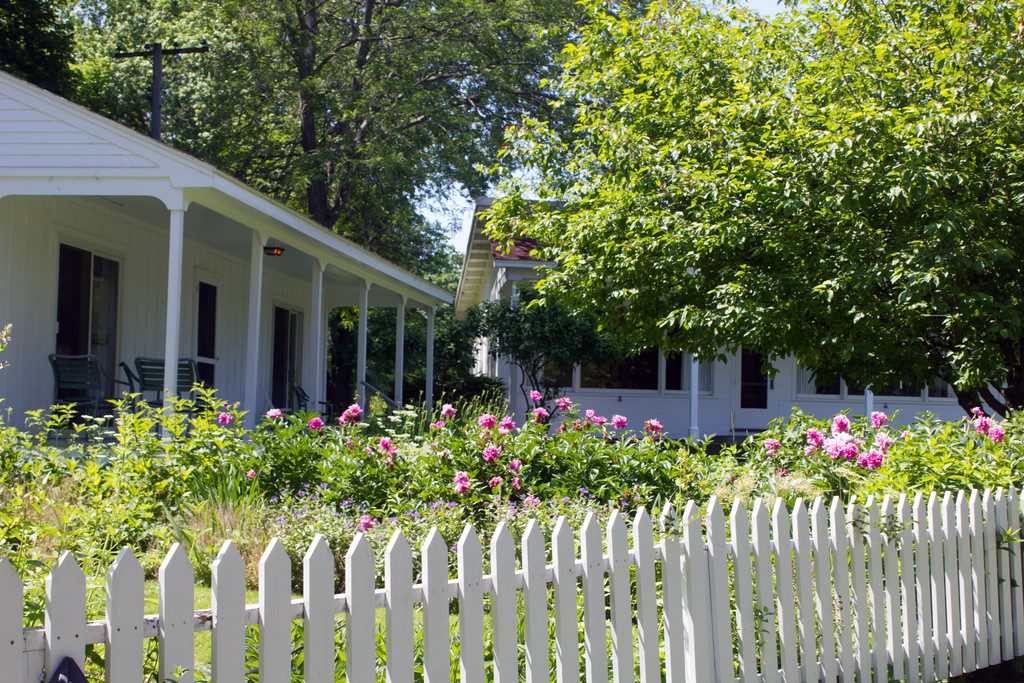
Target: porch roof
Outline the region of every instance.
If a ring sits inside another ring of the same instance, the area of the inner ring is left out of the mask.
[[[157,198],[169,209],[184,209],[195,202],[257,231],[263,239],[276,239],[316,257],[323,265],[344,270],[426,307],[454,301],[450,292],[419,277],[322,226],[294,210],[204,162],[26,82],[0,71],[0,197],[11,195],[76,196],[147,196]]]

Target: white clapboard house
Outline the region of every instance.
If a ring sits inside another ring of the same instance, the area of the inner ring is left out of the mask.
[[[0,71],[0,324],[13,323],[13,341],[2,357],[10,366],[0,372],[0,396],[15,419],[27,410],[49,406],[67,386],[56,379],[50,357],[92,356],[102,371],[104,393],[118,394],[136,359],[155,359],[165,391],[176,391],[178,364],[163,359],[182,359],[225,400],[239,403],[254,416],[272,407],[294,408],[303,392],[314,410],[326,392],[326,316],[335,307],[360,307],[356,379],[359,393],[365,396],[367,307],[397,307],[400,339],[406,310],[417,309],[428,319],[428,368],[431,364],[434,306],[451,301],[450,294],[339,236],[211,166]],[[402,343],[398,343],[395,397],[401,401]]]
[[[630,426],[640,427],[645,419],[657,417],[672,435],[740,435],[765,429],[771,419],[787,416],[795,405],[823,419],[847,408],[858,414],[867,414],[874,410],[899,411],[903,422],[926,410],[946,419],[957,419],[963,412],[948,386],[938,381],[924,387],[901,385],[870,390],[850,385],[838,377],[828,381],[817,381],[791,358],[774,362],[778,372],[773,379],[762,374],[762,356],[750,350],[728,356],[725,362],[698,362],[682,355],[665,355],[657,349],[648,349],[611,366],[587,363],[585,358],[565,375],[565,393],[585,408],[590,408],[609,418],[615,413],[628,417]],[[456,315],[481,302],[517,298],[516,283],[537,279],[539,268],[552,265],[532,258],[528,242],[519,242],[507,253],[485,235],[482,214],[490,205],[490,199],[477,199],[456,299]],[[520,416],[525,409],[517,370],[493,355],[485,338],[477,347],[477,370],[516,388],[508,397]]]

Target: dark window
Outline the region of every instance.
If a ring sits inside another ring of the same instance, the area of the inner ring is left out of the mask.
[[[560,364],[551,362],[546,365],[544,371],[544,378],[545,384],[552,386],[558,386],[564,388],[571,388],[573,383],[573,364]]]
[[[274,307],[272,387],[272,399],[274,407],[289,409],[294,409],[294,387],[298,381],[299,373],[298,363],[299,359],[298,349],[299,313],[283,308]]]
[[[197,363],[200,381],[210,387],[215,387],[216,330],[217,287],[204,282],[199,282],[197,307],[198,311],[196,352],[199,359]]]
[[[584,363],[581,372],[581,387],[589,388],[658,390],[658,350],[654,348],[645,350],[612,363]]]
[[[666,355],[666,381],[665,388],[669,391],[678,391],[683,389],[682,383],[683,377],[683,366],[684,360],[688,361],[682,353],[674,353]]]
[[[952,396],[952,391],[950,385],[941,379],[933,378],[929,385],[929,397],[938,398],[948,398]]]
[[[767,409],[767,402],[768,379],[763,369],[763,356],[759,353],[743,348],[741,354],[741,378],[740,407],[746,409]]]
[[[902,380],[884,386],[874,393],[885,396],[910,397],[920,397],[922,392],[922,385],[912,380]]]

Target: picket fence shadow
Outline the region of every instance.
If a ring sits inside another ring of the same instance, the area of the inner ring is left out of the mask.
[[[245,635],[248,626],[259,628],[259,680],[264,683],[291,682],[292,622],[303,621],[303,681],[333,683],[336,675],[335,628],[343,615],[345,680],[359,683],[385,679],[398,683],[451,681],[456,665],[460,681],[672,681],[935,681],[1024,655],[1024,600],[1020,546],[1021,511],[1018,491],[998,489],[844,504],[839,499],[798,502],[791,511],[779,502],[770,510],[758,499],[750,511],[738,500],[728,516],[714,498],[703,510],[691,501],[679,514],[669,506],[660,515],[660,539],[646,510],[637,511],[630,528],[619,513],[603,524],[592,512],[577,534],[562,518],[554,529],[549,549],[537,524],[531,521],[521,541],[519,569],[512,534],[501,524],[490,541],[490,574],[484,574],[482,543],[474,530],[467,527],[457,545],[456,579],[449,578],[448,546],[435,528],[423,542],[418,583],[414,583],[413,557],[405,537],[396,532],[384,552],[384,588],[376,588],[373,552],[364,536],[356,537],[344,562],[345,594],[335,594],[334,556],[322,536],[316,538],[303,559],[303,598],[292,600],[290,558],[275,538],[259,564],[259,603],[245,605],[245,567],[233,543],[225,543],[212,567],[212,609],[194,610],[194,570],[181,546],[174,546],[159,569],[159,615],[143,616],[144,575],[132,552],[125,548],[108,571],[106,619],[86,623],[86,580],[72,555],[64,554],[47,579],[45,628],[23,629],[23,586],[9,562],[0,559],[0,670],[5,680],[40,682],[68,655],[82,664],[86,644],[104,644],[105,681],[118,683],[142,681],[144,638],[158,638],[160,680],[193,681],[195,633],[212,629],[212,678],[218,683],[246,680]],[[375,640],[378,610],[385,610],[386,654],[379,658]],[[457,653],[453,657],[450,626],[452,602],[457,601]],[[413,643],[422,637],[421,655]]]

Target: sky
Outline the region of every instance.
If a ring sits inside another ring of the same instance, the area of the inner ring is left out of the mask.
[[[458,251],[463,254],[466,250],[475,198],[470,198],[462,187],[456,187],[446,196],[438,200],[421,203],[419,207],[420,213],[430,220],[453,226],[453,230],[450,234],[449,243]],[[777,0],[747,0],[749,6],[763,14],[770,15],[777,13],[782,8]]]

